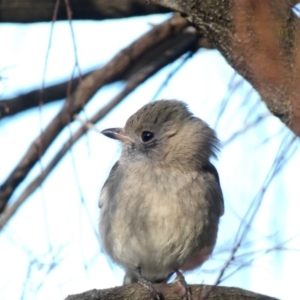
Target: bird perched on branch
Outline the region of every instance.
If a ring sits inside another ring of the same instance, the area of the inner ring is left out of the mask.
[[[125,269],[124,284],[137,282],[144,283],[166,282],[174,272],[180,277],[180,271],[192,270],[200,266],[212,253],[217,237],[219,219],[224,210],[223,198],[217,171],[210,161],[211,157],[215,156],[219,143],[215,133],[206,123],[192,114],[183,102],[175,100],[161,100],[145,105],[129,118],[124,128],[112,128],[101,131],[105,136],[118,140],[122,143],[122,151],[119,161],[115,163],[102,190],[99,203],[101,209],[100,224],[100,232],[103,248],[113,261],[117,263]]]

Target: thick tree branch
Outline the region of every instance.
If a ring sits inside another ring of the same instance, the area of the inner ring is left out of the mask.
[[[80,81],[96,70],[93,70],[71,80],[62,82],[57,84],[46,87],[42,89],[37,89],[17,96],[12,98],[4,99],[0,100],[0,119],[6,117],[14,115],[34,107],[38,107],[41,103],[44,105],[56,101],[64,99],[67,97],[67,91],[74,92]],[[130,78],[132,74],[137,73],[145,67],[152,64],[159,65],[159,62],[155,62],[155,60],[161,60],[168,64],[168,60],[163,59],[160,54],[166,50],[170,51],[170,59],[174,53],[175,56],[184,54],[183,49],[187,51],[194,51],[190,45],[191,40],[197,39],[198,43],[195,42],[194,48],[197,49],[200,47],[211,48],[212,46],[203,38],[199,38],[199,34],[192,30],[194,28],[190,27],[190,31],[182,34],[178,34],[175,39],[169,38],[159,46],[145,54],[141,59],[133,63],[130,68],[118,77],[114,77],[111,82],[107,82],[107,84],[120,80],[126,81]],[[164,67],[165,63],[161,66]]]
[[[277,0],[272,1],[266,0],[203,0],[199,1],[191,0],[151,0],[152,3],[160,4],[183,13],[190,22],[194,23],[201,33],[209,39],[224,56],[234,69],[247,79],[260,94],[272,113],[279,118],[296,134],[300,137],[300,54],[298,50],[300,46],[300,21],[292,11],[291,6],[295,1]]]
[[[147,0],[71,0],[70,4],[72,11],[72,20],[82,20],[91,19],[98,20],[118,18],[122,18],[145,15],[170,12],[170,10],[161,6],[147,4]],[[26,23],[35,22],[47,22],[52,20],[53,13],[56,1],[59,0],[13,0],[2,0],[0,3],[0,22]],[[64,1],[60,0],[59,4],[57,20],[68,20]]]
[[[202,285],[190,285],[193,298],[199,300],[203,299],[220,300],[238,300],[242,299],[247,300],[277,300],[274,298],[237,288]],[[96,289],[85,292],[81,294],[71,295],[66,298],[66,300],[94,300],[127,299],[135,300],[146,299],[152,299],[149,294],[149,291],[139,284],[126,285],[126,286],[111,288],[112,289],[96,290]],[[171,284],[155,284],[155,287],[162,293],[165,300],[182,300],[183,296],[178,293],[178,285],[173,283]]]

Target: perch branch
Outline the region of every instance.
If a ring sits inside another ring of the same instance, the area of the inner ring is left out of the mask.
[[[206,299],[213,300],[237,300],[241,299],[248,300],[277,300],[274,298],[237,288],[229,287],[225,287],[202,285],[189,285],[193,299],[196,300],[203,300],[204,295],[208,295]],[[72,295],[68,296],[65,300],[89,300],[132,299],[130,300],[151,299],[149,291],[139,284],[128,285],[109,289],[99,290],[94,289],[80,294]],[[159,292],[161,292],[165,300],[183,300],[182,296],[178,294],[178,287],[176,283],[170,284],[155,284],[155,286]]]

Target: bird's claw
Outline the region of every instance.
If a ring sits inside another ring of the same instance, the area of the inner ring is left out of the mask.
[[[138,283],[147,289],[150,293],[152,298],[158,300],[162,300],[161,294],[150,281],[147,280],[140,276],[138,278]]]
[[[186,282],[184,277],[182,273],[178,270],[177,269],[176,274],[177,276],[175,280],[174,279],[174,283],[178,283],[179,286],[184,295],[184,300],[192,300],[192,297],[190,288]]]

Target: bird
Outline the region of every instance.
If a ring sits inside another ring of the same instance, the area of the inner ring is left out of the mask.
[[[146,104],[130,117],[123,128],[111,128],[101,131],[104,136],[120,141],[122,148],[120,158],[113,166],[101,191],[99,202],[100,212],[99,230],[102,247],[111,260],[125,269],[124,284],[139,282],[143,284],[147,281],[151,284],[165,282],[174,274],[180,277],[183,272],[194,270],[202,265],[210,256],[216,243],[220,217],[224,214],[224,202],[218,172],[210,160],[218,154],[220,143],[215,132],[202,120],[192,114],[184,102],[177,100],[159,100]]]

